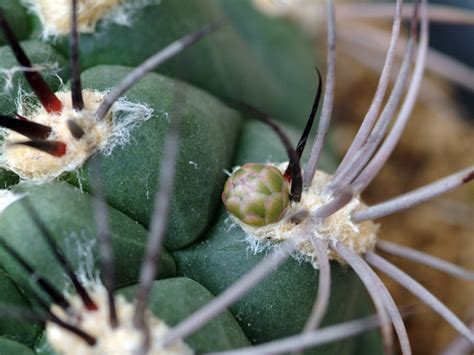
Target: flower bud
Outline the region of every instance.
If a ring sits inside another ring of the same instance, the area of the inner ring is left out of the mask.
[[[254,163],[250,163],[243,166],[233,173],[228,179],[225,185],[222,197],[224,204],[229,212],[246,224],[257,227],[266,225],[277,222],[281,219],[285,211],[289,204],[289,186],[282,173],[275,166]]]

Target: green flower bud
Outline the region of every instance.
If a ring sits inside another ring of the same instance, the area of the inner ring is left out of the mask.
[[[233,173],[228,179],[225,185],[222,197],[224,204],[229,212],[246,224],[257,227],[263,226],[279,221],[282,217],[289,203],[289,186],[282,173],[275,166],[254,163],[250,163],[243,166]]]

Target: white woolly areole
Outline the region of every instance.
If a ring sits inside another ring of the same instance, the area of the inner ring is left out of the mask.
[[[157,0],[136,0],[124,2],[123,0],[78,0],[77,4],[78,16],[78,32],[93,33],[99,20],[103,19],[121,25],[126,26],[130,26],[130,18],[133,12]],[[71,0],[22,0],[39,18],[43,27],[42,38],[55,37],[70,34],[71,25]]]
[[[331,201],[332,196],[323,191],[329,182],[332,176],[321,171],[317,171],[313,179],[311,187],[302,194],[301,202],[292,202],[279,222],[261,227],[250,226],[232,216],[233,221],[240,226],[247,235],[247,240],[255,253],[269,247],[273,248],[281,242],[287,240],[292,239],[296,241],[301,240],[298,245],[296,259],[310,260],[315,268],[319,268],[314,248],[311,242],[311,238],[318,238],[327,244],[337,241],[342,243],[356,253],[360,255],[373,250],[376,242],[378,226],[370,221],[354,224],[351,219],[353,212],[365,206],[359,198],[353,198],[351,202],[335,213],[322,221],[309,217],[297,225],[288,218],[298,212],[306,210],[311,215],[320,207]],[[345,264],[344,260],[340,258],[337,254],[328,248],[327,250],[329,259]],[[283,173],[289,163],[284,163],[276,166]]]
[[[152,116],[153,110],[145,105],[138,103],[132,103],[123,98],[116,102],[105,118],[98,121],[94,114],[106,94],[102,92],[82,90],[85,108],[79,112],[72,108],[71,94],[69,91],[57,92],[56,95],[63,104],[62,113],[49,113],[41,106],[30,106],[27,98],[19,103],[18,112],[32,121],[51,127],[53,131],[47,139],[63,142],[66,146],[66,153],[62,157],[57,157],[33,148],[21,145],[15,145],[11,143],[28,141],[29,139],[17,133],[2,128],[4,140],[1,150],[0,165],[6,169],[15,172],[21,179],[40,183],[51,180],[68,171],[76,171],[93,154],[98,151],[106,155],[110,155],[114,148],[126,144],[130,139],[130,133],[133,128],[147,120]],[[72,120],[86,132],[80,140],[73,137],[67,124],[67,120]]]
[[[96,355],[113,354],[130,355],[139,354],[144,342],[144,334],[133,325],[133,317],[136,307],[121,295],[115,296],[117,317],[119,324],[117,328],[111,328],[110,323],[108,301],[106,290],[101,284],[97,284],[89,293],[98,308],[95,312],[85,309],[79,297],[75,296],[68,297],[71,307],[71,311],[67,313],[57,305],[52,306],[51,311],[62,320],[79,328],[97,340],[96,346],[90,346],[81,338],[50,322],[46,326],[46,334],[49,345],[58,353],[66,355]],[[183,355],[194,354],[193,350],[180,339],[164,349],[160,344],[170,328],[167,324],[147,311],[146,320],[150,330],[150,348],[147,355]]]
[[[24,194],[16,194],[8,190],[4,189],[0,189],[0,214],[13,203],[18,200],[25,196]]]

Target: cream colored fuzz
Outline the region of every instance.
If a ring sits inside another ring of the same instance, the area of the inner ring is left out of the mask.
[[[71,24],[71,0],[25,0],[40,19],[46,36],[52,36],[65,35],[70,32]],[[83,32],[90,33],[94,32],[97,22],[117,7],[123,0],[78,0],[78,31]]]
[[[355,198],[340,210],[324,220],[320,221],[307,217],[303,222],[296,224],[290,221],[289,217],[300,211],[305,210],[312,214],[320,207],[330,201],[332,197],[323,191],[332,176],[321,171],[317,171],[309,189],[303,192],[300,203],[291,203],[284,216],[279,222],[261,227],[253,227],[245,224],[236,218],[232,218],[246,233],[250,243],[256,251],[263,246],[270,246],[288,239],[298,240],[302,239],[298,246],[299,253],[306,259],[311,259],[314,267],[318,268],[317,259],[311,241],[313,237],[320,239],[328,244],[335,241],[339,241],[356,253],[360,255],[373,250],[376,242],[378,226],[370,221],[356,224],[351,221],[351,217],[354,211],[365,206],[359,198]],[[331,260],[336,260],[344,264],[343,260],[334,252],[328,248],[328,255]],[[276,166],[283,172],[286,168],[287,163]]]
[[[51,311],[62,320],[77,327],[96,339],[96,346],[90,346],[81,338],[50,322],[46,326],[46,332],[48,343],[58,354],[71,355],[104,355],[111,354],[131,355],[138,354],[144,342],[143,332],[139,331],[133,324],[133,318],[135,306],[120,295],[115,296],[117,316],[119,323],[118,328],[111,328],[110,323],[108,301],[106,290],[102,285],[98,284],[90,291],[90,296],[98,307],[98,311],[87,311],[78,296],[72,296],[68,299],[71,305],[71,310],[67,313],[57,305],[52,306]],[[146,316],[146,322],[149,327],[151,340],[148,355],[186,355],[195,353],[185,342],[179,340],[166,348],[162,348],[160,344],[169,329],[168,324],[154,316],[151,312],[147,311]]]
[[[98,121],[94,113],[103,100],[105,93],[84,90],[83,95],[85,107],[81,112],[72,108],[71,96],[70,92],[57,92],[56,95],[63,104],[62,113],[49,113],[42,107],[37,107],[36,111],[26,116],[30,120],[51,127],[53,131],[47,140],[56,140],[66,144],[66,154],[60,158],[33,148],[20,145],[12,145],[12,143],[30,140],[24,136],[14,132],[8,132],[4,137],[2,163],[3,167],[16,173],[24,180],[30,180],[39,181],[52,179],[67,171],[73,171],[79,167],[95,152],[104,146],[113,129],[110,113],[104,120]],[[80,140],[73,137],[67,125],[67,120],[73,120],[84,130],[85,134]]]

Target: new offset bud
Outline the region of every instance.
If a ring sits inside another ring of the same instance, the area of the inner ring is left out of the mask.
[[[225,185],[222,198],[228,212],[246,224],[257,227],[274,223],[279,221],[284,214],[289,204],[289,186],[280,170],[274,166],[254,163],[249,163],[236,170],[228,179]]]

